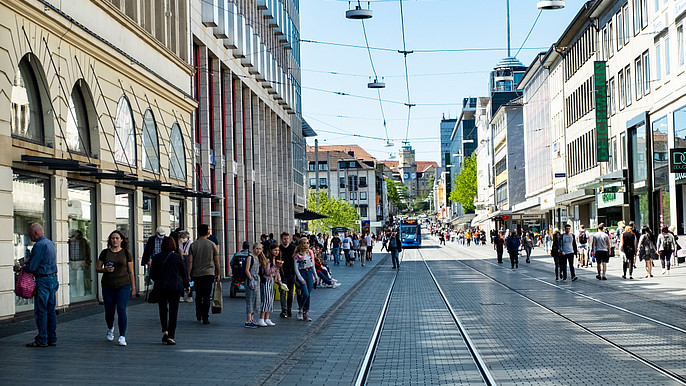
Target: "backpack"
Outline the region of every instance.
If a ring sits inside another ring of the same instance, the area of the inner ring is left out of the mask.
[[[579,234],[579,243],[582,244],[586,244],[588,241],[588,236],[585,230]]]
[[[674,250],[674,241],[673,236],[672,236],[669,234],[666,235],[668,236],[663,236],[663,250],[667,250],[672,251]]]

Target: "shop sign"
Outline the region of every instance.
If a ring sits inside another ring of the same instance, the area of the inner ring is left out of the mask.
[[[597,155],[596,157],[598,162],[605,162],[609,161],[609,147],[608,124],[607,120],[608,112],[608,107],[606,69],[606,61],[594,61],[594,68],[595,91],[596,111],[596,149]]]
[[[616,206],[620,206],[626,204],[625,195],[621,190],[617,187],[608,188],[600,189],[597,195],[597,208],[604,208]]]
[[[686,173],[686,148],[671,148],[670,151],[670,173]]]

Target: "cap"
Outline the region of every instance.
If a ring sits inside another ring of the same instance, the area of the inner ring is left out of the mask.
[[[242,249],[249,249],[250,247],[250,243],[248,241],[244,241],[242,245]]]
[[[157,228],[156,231],[159,235],[164,235],[162,236],[166,235],[166,229],[163,227],[161,226]]]

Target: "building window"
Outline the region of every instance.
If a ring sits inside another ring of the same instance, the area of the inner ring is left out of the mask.
[[[346,184],[345,183],[345,177],[339,177],[339,188],[345,188]]]
[[[309,162],[308,165],[308,171],[315,171],[315,167],[314,162]]]
[[[619,106],[619,110],[623,110],[625,106],[625,87],[626,87],[624,75],[623,71],[618,72],[618,82]]]
[[[501,208],[502,210],[502,206],[508,202],[507,183],[508,182],[506,182],[496,188],[496,204],[500,210]]]
[[[364,206],[360,207],[360,216],[364,218],[364,217],[368,217],[368,208],[369,207]]]
[[[643,181],[647,179],[647,147],[646,128],[644,125],[640,125],[633,130],[631,139],[632,143],[632,166],[634,173],[634,181]]]
[[[319,162],[318,167],[318,168],[320,171],[324,171],[328,170],[328,164],[325,162]]]
[[[635,68],[635,82],[636,100],[641,99],[643,94],[643,74],[642,61],[641,57],[637,57],[634,62]]]
[[[616,37],[617,51],[621,50],[623,46],[624,38],[624,21],[623,16],[621,8],[616,14]]]
[[[626,169],[628,164],[627,163],[628,156],[627,151],[627,143],[625,131],[620,134],[620,138],[621,154],[620,153],[621,160],[621,164],[623,169]]]
[[[669,154],[668,137],[667,116],[664,116],[652,122],[653,167],[653,171],[654,187],[664,187],[668,185],[669,181],[669,161],[668,152]]]
[[[678,62],[678,66],[681,67],[685,64],[684,55],[684,28],[683,24],[680,24],[677,28],[677,50]]]
[[[345,200],[346,200],[346,194],[347,193],[343,192],[341,193],[340,194],[340,199]]]
[[[617,150],[618,152],[617,145],[617,137],[612,137],[609,152],[609,158],[608,167],[610,172],[613,172],[617,170],[617,161],[618,155]]]
[[[90,144],[90,130],[91,124],[89,120],[89,116],[88,111],[94,111],[93,103],[88,88],[83,80],[79,80],[74,86],[71,92],[66,120],[67,120],[65,136],[68,148],[74,152],[84,154],[90,154],[91,149]]]
[[[657,43],[655,46],[655,53],[656,51],[655,58],[656,62],[655,63],[655,67],[656,73],[655,80],[659,82],[661,80],[662,70],[662,48],[661,43]]]
[[[310,178],[310,186],[311,188],[315,188],[316,186],[316,178]]]
[[[144,152],[143,167],[144,169],[159,173],[159,150],[157,129],[154,117],[151,109],[146,109],[143,119],[143,148]]]
[[[357,193],[355,192],[350,192],[350,200],[356,200],[357,198]]]
[[[649,53],[647,50],[642,54],[643,62],[643,80],[644,90],[643,94],[646,95],[650,93],[651,88],[650,67]]]
[[[367,192],[360,192],[360,200],[366,200],[367,198]]]
[[[45,137],[44,128],[44,103],[49,101],[43,75],[37,58],[31,54],[28,54],[21,59],[14,80],[11,95],[11,115],[10,122],[12,135],[36,142],[42,143]],[[45,119],[46,122],[51,122],[51,119]]]
[[[186,163],[184,142],[178,122],[172,125],[170,136],[169,159],[169,173],[171,177],[181,180],[186,180],[187,177],[186,172]]]
[[[626,104],[625,104],[628,108],[632,103],[632,98],[631,75],[630,64],[625,67],[624,73],[626,88]]]
[[[609,86],[610,90],[609,94],[610,98],[610,114],[613,115],[616,113],[616,103],[617,101],[615,91],[615,79],[611,78],[609,82]]]
[[[665,76],[669,76],[671,72],[670,61],[670,43],[669,45],[670,40],[668,34],[664,39],[664,50],[665,56],[664,60],[665,64]]]
[[[325,178],[320,178],[320,187],[326,187],[327,185],[327,179]]]
[[[359,186],[362,187],[366,187],[367,185],[367,177],[359,177]]]
[[[135,129],[132,111],[128,99],[124,96],[119,98],[115,122],[115,161],[121,163],[127,164],[136,167],[136,150]]]
[[[612,20],[611,19],[608,23],[608,39],[609,57],[611,58],[614,54],[614,42],[613,44],[614,36],[614,28]]]

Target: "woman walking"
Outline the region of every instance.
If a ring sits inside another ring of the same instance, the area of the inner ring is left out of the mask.
[[[626,226],[621,236],[620,247],[621,252],[623,252],[623,274],[622,278],[626,280],[627,269],[629,272],[629,278],[632,279],[634,262],[637,249],[637,241],[635,236],[630,226]]]
[[[115,230],[109,235],[107,246],[100,254],[96,268],[96,272],[103,274],[101,283],[107,328],[107,340],[111,342],[114,338],[114,321],[115,309],[118,316],[119,338],[117,343],[121,346],[126,346],[127,315],[126,310],[129,298],[135,297],[136,291],[134,276],[133,257],[128,249],[128,242],[121,231]]]
[[[646,274],[645,278],[653,277],[652,272],[653,263],[653,259],[657,258],[657,250],[655,245],[653,241],[653,234],[648,226],[644,226],[641,232],[641,236],[638,242],[639,259],[645,261],[646,267]]]
[[[523,241],[523,247],[525,251],[526,255],[526,263],[530,263],[530,258],[533,247],[533,241],[532,237],[530,233],[525,233],[525,234],[522,241]]]
[[[498,232],[498,233],[495,237],[494,244],[494,248],[497,252],[497,260],[498,264],[502,264],[503,262],[503,256],[505,240],[504,240],[502,232]]]
[[[313,255],[309,248],[309,244],[306,239],[301,239],[298,243],[294,256],[297,280],[300,284],[300,295],[298,299],[299,307],[298,320],[307,321],[309,322],[313,320],[308,316],[310,305],[310,297],[315,279],[314,272],[315,265]]]
[[[260,310],[260,281],[259,277],[260,265],[258,256],[262,255],[263,249],[262,245],[256,242],[253,246],[253,253],[246,258],[245,262],[246,288],[246,317],[245,328],[256,328],[260,326],[260,324],[254,322],[254,314]],[[301,240],[306,242],[306,238],[303,237]],[[263,326],[267,326],[267,324],[263,322]]]
[[[161,247],[161,252],[153,256],[150,271],[150,277],[154,282],[154,289],[158,294],[158,303],[161,326],[163,334],[162,341],[168,345],[175,345],[175,333],[177,322],[179,303],[183,298],[182,293],[190,291],[190,287],[185,263],[180,254],[176,253],[177,249],[176,243],[172,237],[165,237],[162,242]]]
[[[560,260],[560,239],[561,235],[558,228],[554,228],[551,242],[550,253],[554,260],[555,272],[555,280],[558,280],[561,275],[561,268],[559,258]]]
[[[367,243],[366,236],[362,235],[359,240],[359,244],[358,246],[361,264],[364,268],[367,255]]]
[[[182,230],[180,233],[180,240],[179,249],[185,265],[187,271],[188,263],[188,258],[191,244],[193,242],[188,231]],[[192,292],[193,288],[190,288],[186,302],[192,303],[193,301]],[[178,301],[184,301],[181,297]]]
[[[354,258],[352,263],[351,266],[354,265],[354,260],[358,258],[359,256],[359,251],[360,239],[359,234],[355,233],[353,234],[352,243],[352,248],[354,252]]]
[[[658,237],[657,242],[657,247],[662,268],[662,275],[670,275],[670,270],[671,258],[673,253],[675,249],[676,242],[674,237],[669,231],[668,227],[662,227],[661,233]]]
[[[545,246],[546,252],[546,254],[550,254],[551,253],[552,243],[552,238],[550,234],[549,230],[546,230],[543,238]]]
[[[266,257],[263,253],[258,256],[260,267],[260,280],[261,304],[261,311],[260,318],[257,324],[260,326],[274,326],[275,324],[270,319],[270,315],[273,311],[274,295],[274,280],[282,286],[277,261],[279,260],[280,252],[279,246],[275,243],[271,243]]]

